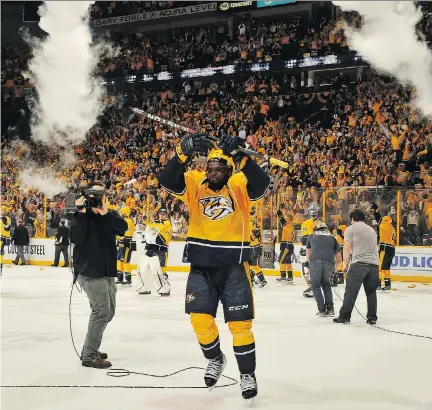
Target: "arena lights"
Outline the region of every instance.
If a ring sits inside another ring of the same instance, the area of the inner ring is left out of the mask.
[[[326,66],[351,63],[360,63],[364,61],[359,54],[351,54],[329,55],[317,57],[307,57],[300,59],[293,59],[284,61],[278,60],[267,62],[248,64],[227,65],[225,66],[188,69],[176,72],[171,72],[165,71],[155,74],[146,74],[137,76],[135,72],[130,72],[124,76],[124,80],[130,83],[137,81],[141,82],[162,81],[167,81],[177,79],[190,79],[202,77],[209,77],[217,74],[228,75],[243,73],[264,72],[272,70],[279,70],[299,68],[304,68],[320,66]],[[100,83],[104,85],[111,85],[115,83],[112,77],[107,77]]]

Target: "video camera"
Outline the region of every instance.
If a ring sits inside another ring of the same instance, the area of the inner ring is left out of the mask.
[[[65,214],[72,214],[85,208],[88,212],[92,208],[101,208],[103,204],[102,198],[105,193],[105,190],[98,190],[90,188],[86,188],[82,189],[74,190],[65,195]],[[82,196],[86,199],[85,203],[81,206],[76,206],[75,201]]]

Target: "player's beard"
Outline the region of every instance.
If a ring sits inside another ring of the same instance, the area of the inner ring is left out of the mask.
[[[227,174],[223,179],[217,182],[212,182],[208,181],[208,185],[210,189],[214,191],[218,191],[222,189],[224,185],[226,185],[229,179],[229,174]]]

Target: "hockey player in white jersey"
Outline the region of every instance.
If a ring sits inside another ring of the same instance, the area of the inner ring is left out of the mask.
[[[161,270],[165,265],[167,260],[168,246],[172,236],[172,229],[170,221],[167,218],[167,213],[165,209],[161,209],[158,215],[158,219],[150,223],[146,228],[144,232],[145,252],[140,261],[137,273],[137,292],[142,295],[150,295],[155,281],[158,289],[157,293],[162,296],[169,296],[171,287],[169,282],[168,275]]]

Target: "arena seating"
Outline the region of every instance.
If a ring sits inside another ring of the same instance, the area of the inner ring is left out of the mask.
[[[311,202],[318,202],[324,219],[331,225],[346,223],[349,211],[356,206],[365,210],[371,219],[370,204],[377,201],[385,213],[399,219],[399,244],[423,245],[432,242],[432,181],[430,123],[421,119],[408,104],[413,92],[368,69],[356,83],[350,83],[342,76],[336,79],[326,91],[306,89],[299,86],[297,77],[288,74],[277,76],[254,74],[246,79],[235,77],[223,82],[204,78],[189,79],[180,85],[167,84],[157,90],[149,88],[133,89],[133,105],[217,137],[227,133],[244,138],[255,150],[290,163],[287,169],[276,167],[269,169],[276,181],[276,188],[258,205],[263,229],[278,235],[276,212],[282,206],[297,228],[304,218],[304,211]],[[136,119],[125,125],[122,93],[118,91],[107,99],[105,112],[90,132],[86,143],[75,148],[78,160],[72,169],[56,172],[69,188],[84,187],[91,178],[101,180],[106,184],[112,207],[129,206],[136,211],[136,220],[145,224],[162,207],[167,208],[176,228],[175,239],[184,239],[187,228],[188,212],[186,207],[159,188],[155,176],[174,154],[174,147],[183,135],[180,131],[152,121]],[[239,30],[232,42],[222,30],[201,28],[178,34],[168,45],[133,35],[120,35],[121,52],[115,59],[102,61],[100,71],[159,69],[166,65],[174,69],[188,66],[199,55],[204,66],[224,62],[262,61],[268,59],[348,51],[346,40],[337,27],[338,21],[320,21],[317,28],[293,20],[292,24],[277,22],[258,22]],[[18,140],[14,123],[2,121],[2,160],[1,179],[2,205],[11,216],[13,225],[23,217],[32,234],[41,237],[51,234],[64,214],[64,195],[47,198],[36,189],[20,189],[19,166],[24,158],[55,168],[62,150],[54,152],[34,142]],[[27,80],[22,75],[29,53],[4,44],[2,48],[2,114],[16,112],[16,107],[25,102],[21,94]],[[117,2],[111,13],[129,13],[139,7],[158,7],[155,2]],[[309,118],[300,117],[315,102],[319,113]],[[93,8],[95,18],[109,11]],[[131,186],[124,185],[130,179],[137,179]],[[190,166],[197,166],[197,157]],[[428,18],[422,24],[429,27]]]

